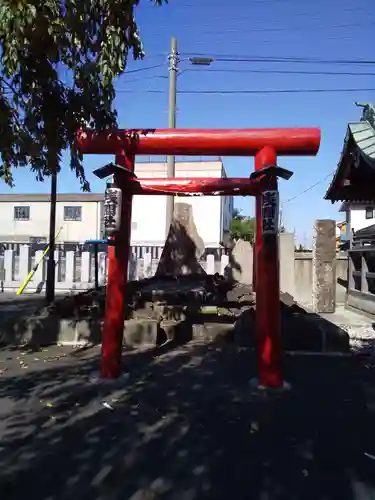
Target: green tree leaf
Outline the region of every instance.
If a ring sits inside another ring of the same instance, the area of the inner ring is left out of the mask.
[[[138,59],[145,57],[134,13],[141,0],[45,0],[41,1],[29,0],[1,0],[0,9],[0,176],[6,183],[13,185],[13,168],[29,166],[40,182],[55,169],[59,172],[61,153],[69,147],[71,152],[71,166],[81,184],[83,190],[89,189],[82,163],[82,158],[74,149],[75,132],[84,124],[89,124],[98,131],[117,126],[117,115],[113,107],[115,95],[113,81],[125,71],[128,56]],[[162,5],[167,0],[150,0],[157,5]]]
[[[230,231],[230,235],[233,240],[239,240],[239,239],[250,242],[252,244],[254,243],[255,235],[256,221],[255,217],[248,217],[244,216],[237,210],[235,210],[231,225]]]

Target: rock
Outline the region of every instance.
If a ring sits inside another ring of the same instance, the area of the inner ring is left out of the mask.
[[[185,321],[164,320],[160,324],[160,331],[165,340],[172,341],[183,344],[192,340],[192,328],[190,324]]]
[[[193,217],[192,206],[187,203],[176,203],[173,217],[166,242],[161,256],[155,276],[177,276],[195,274],[206,274],[198,260],[204,252],[204,243],[202,239],[198,234]]]
[[[234,330],[235,328],[234,324],[220,323],[208,323],[204,324],[192,324],[192,333],[193,339],[198,340],[213,341],[219,338],[224,339],[231,340],[234,334]]]
[[[158,321],[153,319],[146,319],[140,320],[130,319],[125,322],[124,329],[124,335],[123,342],[125,346],[132,347],[137,347],[156,346],[157,342],[158,334]]]

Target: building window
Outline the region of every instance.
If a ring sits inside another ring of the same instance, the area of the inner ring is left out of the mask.
[[[365,218],[368,219],[373,219],[374,217],[374,209],[371,207],[366,207],[365,212]]]
[[[81,221],[82,219],[82,207],[80,206],[65,206],[64,209],[64,220],[67,221]]]
[[[15,206],[14,209],[14,220],[19,221],[28,221],[30,218],[30,207],[28,206]]]

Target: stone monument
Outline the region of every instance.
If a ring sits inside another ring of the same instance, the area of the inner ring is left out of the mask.
[[[203,268],[199,262],[199,258],[203,255],[204,249],[204,243],[202,239],[199,235],[194,221],[192,207],[189,203],[175,203],[173,218],[157,269],[155,276],[170,275],[175,276],[201,274],[206,274]]]
[[[312,263],[313,267],[312,288],[312,302],[314,312],[319,313],[335,313],[336,285],[336,224],[334,220],[316,220],[315,224],[313,240],[313,248]]]

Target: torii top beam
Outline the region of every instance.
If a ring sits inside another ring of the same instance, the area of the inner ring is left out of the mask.
[[[82,154],[114,154],[123,152],[136,155],[177,155],[196,156],[200,155],[237,156],[253,156],[265,146],[272,147],[279,156],[309,156],[316,155],[319,149],[321,136],[320,129],[316,128],[278,128],[274,129],[120,129],[98,133],[91,130],[81,130],[77,133],[76,144]]]

